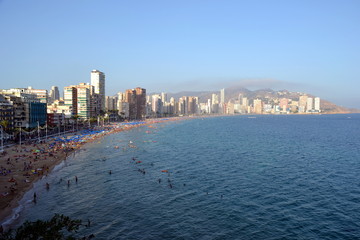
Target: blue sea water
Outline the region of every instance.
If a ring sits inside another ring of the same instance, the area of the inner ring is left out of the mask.
[[[37,205],[27,202],[19,218],[19,223],[27,220],[48,219],[55,213],[62,213],[76,219],[91,220],[91,226],[79,234],[95,233],[96,239],[360,239],[360,114],[347,115],[314,115],[258,116],[254,118],[247,116],[219,117],[153,124],[157,128],[142,127],[112,135],[86,145],[85,149],[67,160],[49,176],[36,184],[34,189],[38,196]],[[45,182],[50,182],[50,191],[45,190]],[[129,141],[133,142],[134,148],[129,148]],[[79,180],[77,184],[73,181],[76,175]],[[67,180],[71,180],[70,187],[67,186]],[[137,169],[145,169],[144,174]]]

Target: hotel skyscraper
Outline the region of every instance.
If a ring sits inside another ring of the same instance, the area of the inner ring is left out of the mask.
[[[99,94],[100,102],[100,109],[103,111],[105,111],[105,74],[102,72],[98,70],[95,70],[91,71],[91,85],[95,87],[95,93],[98,94]]]

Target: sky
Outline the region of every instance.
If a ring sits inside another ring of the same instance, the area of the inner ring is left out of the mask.
[[[143,87],[149,92],[168,92],[214,90],[234,86],[242,86],[251,89],[271,88],[275,90],[287,89],[291,91],[299,91],[308,93],[346,107],[360,108],[360,0],[303,0],[299,1],[279,0],[124,0],[75,0],[50,1],[46,0],[0,0],[0,88],[4,89],[30,86],[34,88],[49,89],[54,85],[62,89],[66,86],[90,81],[90,70],[97,69],[106,74],[106,95],[113,95],[118,92],[137,87]]]

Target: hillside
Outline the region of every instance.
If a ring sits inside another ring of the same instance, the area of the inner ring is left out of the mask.
[[[246,97],[250,100],[256,99],[257,98],[263,100],[279,98],[287,98],[298,101],[300,95],[307,95],[311,97],[316,97],[309,94],[297,92],[292,92],[285,90],[275,91],[271,89],[263,89],[252,91],[245,88],[237,87],[239,88],[225,88],[225,101],[234,100],[232,101],[239,99],[239,95]],[[176,93],[168,93],[168,98],[173,97],[176,99],[178,99],[183,96],[192,96],[199,97],[199,102],[206,102],[208,98],[210,100],[213,93],[219,94],[219,91],[183,91]],[[321,109],[323,113],[360,113],[360,109],[352,109],[340,106],[326,100],[321,99]]]

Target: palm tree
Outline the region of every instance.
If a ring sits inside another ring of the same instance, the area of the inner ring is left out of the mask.
[[[0,120],[0,124],[4,129],[5,131],[7,129],[10,123],[8,120],[2,120],[1,122]]]
[[[104,122],[108,122],[110,118],[108,117],[110,116],[105,116],[104,118]]]
[[[70,117],[72,118],[71,119],[75,120],[76,124],[76,128],[78,132],[78,121],[80,117],[79,115],[74,115]]]
[[[92,117],[88,120],[92,123],[97,122],[97,118],[93,117]]]

